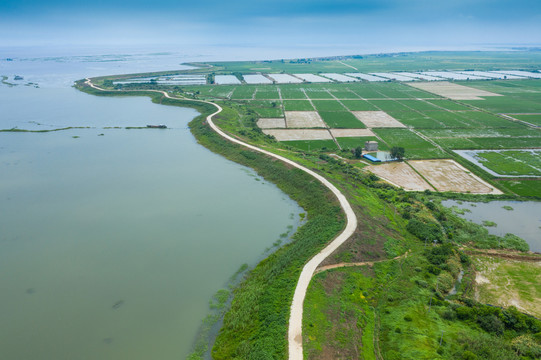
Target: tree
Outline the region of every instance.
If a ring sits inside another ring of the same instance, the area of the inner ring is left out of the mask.
[[[390,155],[392,159],[395,159],[399,161],[403,160],[405,154],[405,150],[403,147],[399,147],[395,146],[396,147],[392,147],[390,151]]]
[[[357,147],[352,151],[355,158],[360,159],[362,155],[362,147],[359,146]]]

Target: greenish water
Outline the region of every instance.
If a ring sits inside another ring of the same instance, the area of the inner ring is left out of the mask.
[[[0,128],[19,127],[30,118],[40,124],[71,125],[97,127],[46,133],[20,133],[0,132],[0,329],[0,359],[182,359],[188,352],[201,321],[207,312],[209,299],[243,263],[255,264],[289,224],[297,227],[300,208],[273,185],[266,182],[248,169],[226,160],[197,144],[186,125],[197,113],[193,110],[152,104],[147,98],[99,98],[68,89],[3,88],[0,105],[11,112],[0,120]],[[171,129],[164,130],[146,129],[139,130],[103,129],[104,126],[143,126],[147,123],[166,123]],[[21,96],[35,99],[34,106],[24,106]]]
[[[465,202],[452,200],[446,200],[441,203],[448,207],[456,206],[461,209],[465,210],[464,214],[460,216],[475,223],[482,225],[484,221],[489,221],[495,223],[495,226],[486,227],[489,233],[494,235],[503,236],[507,233],[512,233],[524,239],[528,244],[531,251],[537,252],[541,252],[541,202],[531,201],[526,202],[516,201],[493,201],[482,203]]]

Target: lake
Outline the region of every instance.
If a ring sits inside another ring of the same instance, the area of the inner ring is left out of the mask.
[[[187,356],[202,319],[208,313],[208,302],[244,262],[254,266],[282,233],[296,230],[302,210],[275,186],[266,182],[251,170],[222,158],[196,143],[186,124],[197,115],[196,110],[152,104],[146,97],[110,98],[87,95],[65,85],[68,80],[84,72],[87,62],[78,67],[69,63],[69,74],[62,75],[59,61],[50,66],[61,77],[47,83],[48,74],[37,72],[28,77],[24,69],[31,66],[45,73],[50,67],[45,61],[36,60],[31,64],[24,63],[6,76],[15,73],[30,81],[37,79],[40,87],[0,85],[0,129],[49,130],[69,126],[85,128],[42,133],[18,132],[0,132],[0,319],[0,359],[178,359]],[[143,126],[163,122],[169,129],[123,129],[127,126]]]

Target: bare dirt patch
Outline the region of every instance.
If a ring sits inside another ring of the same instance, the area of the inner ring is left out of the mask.
[[[541,302],[538,301],[541,296],[541,261],[534,262],[528,261],[525,262],[521,261],[483,256],[475,259],[475,266],[477,271],[476,278],[476,299],[481,302],[504,307],[514,306],[521,311],[528,313],[537,317],[541,317]]]
[[[313,111],[286,111],[285,113],[287,128],[325,128],[327,127],[325,123],[317,112]]]
[[[369,129],[330,129],[330,131],[335,138],[340,137],[372,137],[376,135]]]
[[[273,136],[279,141],[307,140],[332,140],[332,137],[328,130],[324,129],[283,129],[285,130],[277,129],[263,129],[263,133]]]
[[[407,191],[420,191],[429,190],[434,191],[435,189],[429,184],[407,164],[402,162],[394,162],[381,165],[372,165],[365,168],[367,170],[377,175],[386,181]]]
[[[441,160],[420,160],[410,161],[409,164],[416,170],[438,191],[449,191],[462,193],[485,194],[502,194],[502,192],[473,174],[453,160],[447,159]]]
[[[355,117],[359,120],[369,128],[384,128],[388,127],[395,128],[405,128],[406,126],[386,113],[382,111],[352,111]]]
[[[502,96],[502,95],[457,84],[444,81],[440,82],[428,82],[410,83],[407,85],[455,100],[484,100],[480,97],[493,96]]]
[[[260,118],[257,122],[258,127],[262,129],[282,128],[286,128],[285,119],[283,118]]]

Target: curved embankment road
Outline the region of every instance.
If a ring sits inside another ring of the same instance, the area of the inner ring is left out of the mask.
[[[307,262],[303,268],[296,287],[290,310],[290,314],[288,334],[289,354],[289,360],[303,360],[302,330],[303,305],[306,293],[311,279],[316,269],[320,264],[352,235],[357,226],[357,221],[356,216],[351,206],[344,195],[330,182],[327,179],[313,171],[289,159],[241,141],[225,133],[213,123],[213,117],[221,112],[222,108],[217,104],[206,101],[172,97],[165,91],[152,90],[152,91],[162,93],[165,97],[173,99],[179,99],[205,103],[210,104],[216,107],[217,111],[209,115],[206,119],[211,128],[222,137],[232,142],[253,150],[278,159],[307,173],[315,178],[332,191],[337,198],[346,216],[347,222],[345,229],[329,244],[320,252]],[[96,86],[87,78],[85,83],[94,88],[101,91],[107,91]]]

